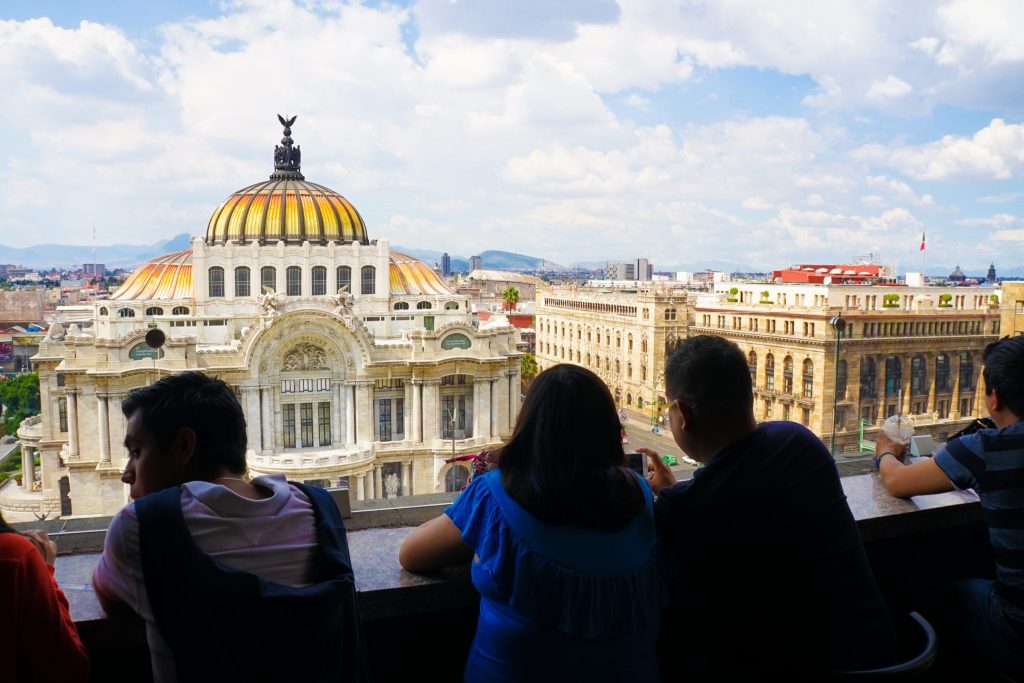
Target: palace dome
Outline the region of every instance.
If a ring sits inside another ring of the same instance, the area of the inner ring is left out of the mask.
[[[233,193],[212,213],[206,232],[206,244],[221,244],[229,240],[241,243],[255,241],[262,243],[278,241],[301,243],[325,244],[330,241],[369,243],[365,222],[352,204],[343,196],[331,189],[305,180],[300,168],[301,152],[290,137],[293,119],[278,118],[285,127],[282,144],[275,147],[275,171],[267,181],[248,186]]]

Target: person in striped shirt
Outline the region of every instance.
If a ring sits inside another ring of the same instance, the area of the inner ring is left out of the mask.
[[[991,669],[1008,674],[1024,674],[1024,420],[1024,335],[994,342],[985,349],[984,360],[985,404],[996,426],[952,439],[932,458],[903,465],[906,449],[880,433],[876,447],[876,461],[882,482],[890,493],[899,497],[938,493],[956,489],[973,489],[980,498],[996,563],[996,580],[974,579],[957,582],[944,608],[950,612],[951,645]]]

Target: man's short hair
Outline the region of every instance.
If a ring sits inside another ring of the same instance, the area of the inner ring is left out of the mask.
[[[1024,335],[1005,338],[986,347],[983,356],[984,365],[983,376],[987,395],[994,390],[998,391],[999,397],[1010,411],[1019,418],[1024,418]]]
[[[223,381],[195,371],[189,371],[166,377],[149,386],[132,391],[122,403],[122,410],[127,419],[140,410],[143,427],[153,435],[161,449],[167,448],[182,428],[192,429],[196,436],[196,451],[190,464],[191,473],[200,479],[215,476],[223,467],[234,473],[244,473],[246,469],[246,423],[241,407],[230,387]]]
[[[701,335],[689,338],[680,343],[670,357],[666,366],[665,377],[667,397],[670,401],[680,400],[692,406],[697,415],[711,425],[731,425],[751,415],[753,399],[750,372],[746,357],[737,345],[721,337]]]

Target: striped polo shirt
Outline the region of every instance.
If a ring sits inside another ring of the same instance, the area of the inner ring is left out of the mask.
[[[1019,421],[1003,429],[986,429],[951,441],[935,455],[934,460],[955,486],[961,489],[973,488],[980,497],[996,563],[996,587],[1002,603],[1004,615],[1024,624],[1024,421]]]

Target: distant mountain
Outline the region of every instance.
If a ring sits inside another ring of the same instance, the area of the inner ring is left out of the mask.
[[[653,265],[655,272],[698,272],[710,269],[729,273],[738,272],[744,273],[759,272],[767,272],[765,269],[734,262],[715,260],[700,261],[674,264],[661,262],[654,260]],[[570,267],[591,270],[603,269],[608,263],[619,261],[616,259],[609,259],[604,261],[589,261],[572,263]]]
[[[44,244],[22,248],[17,248],[0,245],[0,263],[20,265],[30,268],[39,269],[53,267],[76,267],[93,260],[93,247],[89,245],[68,245]],[[160,255],[189,248],[191,237],[185,232],[169,239],[146,245],[117,244],[113,245],[97,245],[95,249],[95,261],[106,265],[108,269],[120,267],[128,268],[142,263]]]
[[[565,267],[545,259],[511,252],[487,250],[478,254],[482,259],[484,268],[496,270],[525,270],[566,271]],[[394,250],[424,261],[432,266],[441,262],[443,252],[433,250],[412,248],[398,245],[393,245]],[[469,271],[469,258],[465,256],[450,254],[452,271]]]

